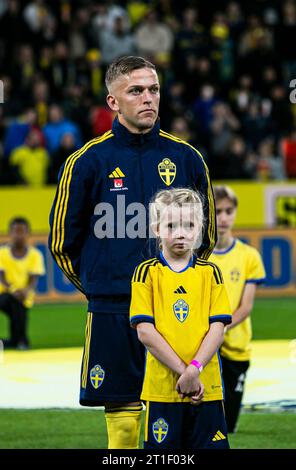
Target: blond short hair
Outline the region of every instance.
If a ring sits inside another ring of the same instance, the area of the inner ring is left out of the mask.
[[[105,83],[108,90],[109,90],[112,83],[116,80],[122,75],[126,75],[130,74],[134,70],[148,68],[156,70],[156,66],[144,58],[136,56],[125,56],[117,59],[110,64],[107,70],[105,78]]]
[[[219,185],[221,186],[214,186],[213,190],[214,194],[215,201],[216,203],[219,201],[223,199],[227,199],[231,201],[235,208],[237,208],[238,204],[238,200],[237,196],[233,190],[228,186],[224,185]]]

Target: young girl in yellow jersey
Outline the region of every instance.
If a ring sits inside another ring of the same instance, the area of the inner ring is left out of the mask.
[[[146,404],[146,413],[144,449],[176,449],[229,448],[223,405],[223,391],[218,350],[223,341],[225,325],[231,322],[230,308],[226,291],[221,273],[215,264],[196,258],[193,253],[202,237],[203,216],[201,198],[194,190],[184,188],[159,191],[156,195],[150,211],[151,228],[159,239],[161,252],[158,256],[142,263],[135,269],[132,281],[132,296],[130,312],[131,325],[137,329],[139,340],[145,345],[147,352],[145,374],[141,398]]]
[[[229,297],[232,315],[232,323],[227,326],[224,341],[221,348],[221,355],[223,375],[225,390],[225,410],[228,432],[235,432],[243,395],[246,373],[249,366],[250,355],[251,325],[250,316],[252,309],[257,285],[263,282],[265,277],[264,267],[260,255],[256,249],[240,241],[233,236],[232,231],[236,216],[238,201],[234,192],[228,186],[217,186],[214,190],[216,205],[218,239],[215,249],[209,259],[218,265],[222,272]]]

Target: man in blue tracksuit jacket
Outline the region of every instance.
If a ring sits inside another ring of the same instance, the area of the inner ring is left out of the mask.
[[[216,239],[215,207],[208,170],[200,153],[189,144],[161,130],[158,118],[160,92],[158,78],[154,65],[142,58],[130,56],[119,59],[109,66],[106,76],[108,92],[107,101],[111,109],[117,113],[111,130],[87,143],[67,159],[60,172],[57,190],[50,217],[50,228],[49,247],[57,263],[72,283],[85,294],[89,301],[84,352],[82,361],[80,403],[86,406],[104,405],[109,443],[108,448],[138,448],[141,411],[142,407],[139,398],[142,384],[145,354],[135,332],[129,325],[130,282],[134,269],[140,262],[155,255],[155,244],[148,237],[148,222],[144,230],[139,207],[147,207],[152,197],[158,190],[173,187],[193,187],[203,195],[206,220],[206,228],[198,255],[206,260],[213,249]]]

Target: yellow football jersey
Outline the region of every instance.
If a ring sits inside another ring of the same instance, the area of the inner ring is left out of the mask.
[[[231,307],[231,313],[233,314],[239,306],[246,282],[259,284],[263,282],[265,278],[265,272],[262,260],[258,251],[254,248],[244,243],[237,239],[235,239],[232,245],[226,250],[222,251],[214,250],[209,259],[218,265],[222,272],[225,284],[227,289]],[[233,328],[226,332],[223,344],[221,348],[221,354],[227,358],[236,361],[246,361],[250,359],[250,343],[252,335],[251,323],[250,316]]]
[[[130,310],[130,321],[133,326],[141,322],[151,322],[182,360],[188,365],[193,359],[209,329],[210,323],[216,321],[220,321],[226,324],[231,323],[230,306],[220,270],[212,263],[193,257],[188,266],[180,272],[176,272],[171,269],[162,255],[158,258],[154,258],[140,264],[135,270],[132,282],[132,296]],[[144,400],[162,402],[179,402],[190,401],[190,398],[181,399],[175,389],[178,378],[177,374],[157,360],[151,353],[147,351],[145,375],[141,398]],[[201,380],[205,387],[204,400],[209,401],[223,399],[223,393],[219,359],[217,352],[201,373]]]
[[[5,277],[10,286],[9,290],[0,282],[0,294],[7,291],[12,292],[16,290],[25,288],[27,287],[30,275],[43,275],[45,272],[44,262],[43,257],[40,251],[34,247],[28,247],[26,255],[21,258],[17,258],[12,255],[10,245],[7,245],[0,247],[0,271],[5,272]],[[34,300],[34,290],[32,289],[28,294],[28,295],[24,302],[25,307],[30,308],[32,307]]]

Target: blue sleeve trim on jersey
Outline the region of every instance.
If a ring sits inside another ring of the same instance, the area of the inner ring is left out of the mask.
[[[226,325],[231,323],[232,319],[231,315],[215,315],[210,317],[209,320],[210,323],[217,322],[221,322],[225,324]]]
[[[146,322],[154,324],[154,318],[150,316],[146,315],[137,315],[132,317],[131,316],[130,322],[133,326],[138,324],[142,322]]]
[[[266,280],[266,278],[262,278],[258,279],[250,279],[246,280],[245,284],[246,282],[246,284],[250,283],[251,285],[251,283],[256,284],[261,284],[265,282]]]

